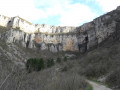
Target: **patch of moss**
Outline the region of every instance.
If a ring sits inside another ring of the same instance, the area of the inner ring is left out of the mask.
[[[16,27],[15,30],[20,30],[20,27]]]
[[[93,87],[89,84],[88,84],[86,89],[84,90],[93,90]]]

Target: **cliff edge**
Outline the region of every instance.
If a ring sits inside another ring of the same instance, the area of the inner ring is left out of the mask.
[[[13,43],[14,42],[19,44],[27,48],[32,48],[40,50],[48,50],[52,52],[67,51],[84,52],[95,46],[99,45],[101,43],[107,38],[110,36],[114,37],[112,38],[117,38],[119,37],[120,27],[120,5],[117,9],[107,13],[107,14],[101,16],[88,23],[81,25],[83,26],[75,27],[70,27],[64,26],[66,27],[57,26],[53,26],[42,24],[33,24],[17,16],[18,17],[11,17],[11,18],[1,15],[0,18],[0,24],[1,26],[9,28],[9,30],[4,32],[5,33],[0,33],[0,37],[3,41],[4,40],[9,43]]]

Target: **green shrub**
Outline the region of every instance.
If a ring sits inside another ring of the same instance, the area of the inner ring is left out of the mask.
[[[61,58],[58,57],[56,61],[57,63],[61,63]]]
[[[65,63],[67,61],[67,57],[65,55],[64,59]]]
[[[30,59],[28,59],[26,64],[26,68],[28,72],[29,72],[33,71],[34,63],[34,61],[37,61],[32,58]]]
[[[16,27],[17,30],[20,30],[20,27]]]
[[[37,71],[41,71],[40,70],[45,68],[45,66],[43,58],[41,58],[37,60],[37,65],[36,63],[37,67]]]
[[[45,66],[43,58],[38,59],[34,58],[29,58],[31,59],[28,59],[26,64],[26,68],[29,73],[33,71],[40,71],[40,70],[45,68]]]
[[[52,59],[48,59],[47,62],[47,67],[50,67],[54,65],[54,60]]]

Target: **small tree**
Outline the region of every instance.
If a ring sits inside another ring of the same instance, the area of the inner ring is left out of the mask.
[[[29,58],[31,59],[28,59],[26,64],[26,68],[29,73],[32,71],[40,71],[40,70],[45,68],[45,66],[43,58],[39,59],[33,58]]]
[[[27,60],[26,67],[27,70],[30,74],[30,72],[35,70],[36,68],[36,64],[37,60],[35,58],[31,58]]]
[[[67,57],[65,55],[64,59],[65,63],[67,61]]]
[[[45,68],[45,64],[43,58],[40,58],[38,61],[37,66],[37,68],[38,66],[37,71],[41,71],[40,70]]]
[[[56,61],[56,62],[61,63],[61,58],[58,57]]]
[[[50,67],[54,65],[54,60],[52,59],[48,59],[47,62],[47,67]]]
[[[53,67],[54,63],[54,60],[52,58],[51,60],[51,64]]]
[[[20,30],[20,27],[16,27],[17,30]]]

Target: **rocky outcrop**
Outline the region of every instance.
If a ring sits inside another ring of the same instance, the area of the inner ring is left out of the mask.
[[[7,27],[7,25],[11,18],[7,17],[3,15],[0,15],[0,25],[3,26]]]
[[[120,6],[119,7],[118,5],[117,10],[120,10]]]
[[[120,30],[120,7],[117,8],[117,9],[106,14],[95,19],[91,22],[81,25],[83,26],[77,27],[68,27],[52,26],[43,24],[41,25],[37,24],[37,25],[32,24],[27,21],[22,19],[19,17],[10,18],[6,18],[5,21],[2,19],[0,19],[4,21],[3,24],[0,23],[3,26],[12,27],[11,30],[10,30],[5,33],[1,35],[1,38],[5,40],[9,43],[15,42],[20,44],[24,47],[28,48],[32,48],[40,50],[48,50],[54,52],[65,51],[69,51],[84,52],[93,47],[96,46],[102,42],[111,35],[115,36],[116,37]],[[3,18],[3,16],[0,17]],[[8,22],[7,24],[5,23]],[[15,28],[17,29],[12,29]],[[25,33],[28,32],[30,33]]]
[[[0,25],[6,27],[17,29],[21,30],[27,33],[48,33],[46,34],[55,33],[63,33],[74,32],[76,29],[76,27],[69,27],[63,26],[65,27],[57,26],[52,26],[44,24],[33,24],[19,17],[20,16],[12,17],[11,18],[1,15],[0,18]]]
[[[88,39],[87,48],[88,50],[89,48],[99,44],[102,42],[111,35],[116,34],[115,36],[117,36],[118,33],[115,33],[120,31],[120,13],[119,6],[117,9],[106,14],[95,19],[91,22],[87,23],[83,25],[78,28],[78,31],[81,36],[84,35],[85,32],[87,37],[88,35]],[[79,40],[78,42],[80,42]],[[80,38],[81,40],[81,37]]]
[[[70,34],[66,35],[66,34],[53,35],[43,34],[38,33],[36,34],[32,33],[34,34],[29,34],[22,31],[12,29],[8,31],[1,36],[2,38],[3,39],[7,41],[5,42],[12,43],[18,43],[22,45],[23,47],[30,48],[36,48],[42,50],[48,50],[53,52],[64,51],[76,51],[78,49],[77,46],[78,45],[77,42],[77,38],[76,34],[72,34],[74,35]]]
[[[35,33],[44,33],[48,34],[53,33],[55,34],[60,33],[64,33],[75,32],[76,31],[76,27],[72,27],[64,26],[65,27],[58,26],[54,26],[43,24],[39,25],[41,24],[36,24],[35,27],[36,30]]]

